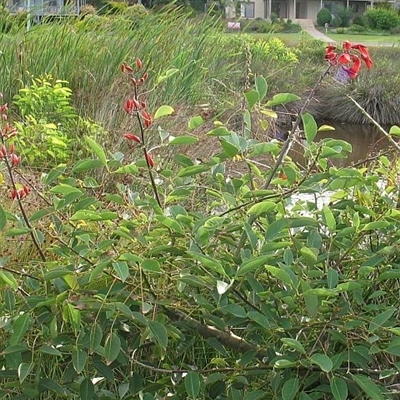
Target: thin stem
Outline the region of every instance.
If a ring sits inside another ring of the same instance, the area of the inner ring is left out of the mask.
[[[24,221],[27,228],[29,228],[29,233],[34,244],[39,254],[41,259],[45,262],[46,258],[40,246],[36,237],[35,232],[30,223],[26,213],[23,205],[21,199],[17,195],[17,201]],[[6,155],[4,161],[14,192],[18,191],[14,177],[12,167]],[[5,141],[3,137],[1,137],[1,141],[3,145],[5,145]]]
[[[264,191],[268,189],[272,181],[283,161],[290,149],[296,138],[298,129],[302,120],[302,116],[314,96],[317,89],[320,84],[325,77],[329,72],[332,67],[332,64],[329,64],[327,68],[321,75],[315,84],[301,108],[294,123],[291,131],[281,150],[281,151],[272,169],[272,170],[263,186]],[[238,257],[246,241],[247,235],[245,231],[243,231],[238,244],[235,254]],[[248,217],[247,223],[251,226],[257,218],[257,214],[253,214]]]

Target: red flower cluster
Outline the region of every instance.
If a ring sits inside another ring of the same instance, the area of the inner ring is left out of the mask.
[[[368,68],[372,68],[373,64],[367,48],[366,46],[359,44],[352,44],[346,40],[343,44],[343,47],[341,51],[337,51],[337,47],[334,45],[330,45],[326,47],[325,55],[325,59],[333,65],[336,66],[341,66],[341,70],[345,72],[349,79],[355,79],[357,76],[361,68],[362,60],[363,60]]]
[[[133,76],[135,69],[130,65],[124,62],[121,66],[121,71],[129,76],[131,82],[134,87],[134,96],[126,100],[124,104],[124,109],[127,114],[138,118],[140,125],[140,136],[130,133],[125,133],[123,136],[128,140],[142,145],[143,147],[145,157],[148,167],[152,168],[154,166],[154,162],[151,156],[145,148],[144,130],[150,127],[153,122],[153,117],[147,110],[147,103],[138,99],[138,87],[146,82],[149,76],[146,71],[139,80]],[[143,68],[143,63],[138,57],[135,61],[136,69],[139,70]]]
[[[15,153],[15,149],[14,144],[11,144],[8,153],[4,144],[2,144],[0,148],[0,160],[4,159],[7,157],[9,160],[11,164],[11,166],[17,166],[21,161],[21,156],[19,156],[16,154]]]
[[[20,189],[13,189],[11,192],[11,197],[13,200],[18,199],[22,199],[27,196],[30,192],[30,190],[26,185],[22,185],[24,186]]]

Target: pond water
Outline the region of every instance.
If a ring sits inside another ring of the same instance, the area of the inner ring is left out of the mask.
[[[374,126],[370,125],[341,124],[325,122],[317,124],[320,126],[323,124],[329,125],[335,127],[334,131],[321,132],[316,137],[315,141],[325,138],[331,138],[344,140],[352,145],[353,152],[349,156],[347,159],[340,159],[332,160],[332,163],[337,166],[346,166],[369,157],[389,147],[389,143],[385,136]],[[291,153],[291,157],[296,161],[301,162],[303,152],[300,148],[300,146],[295,146]]]

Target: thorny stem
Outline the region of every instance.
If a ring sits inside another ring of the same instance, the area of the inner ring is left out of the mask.
[[[317,89],[325,77],[329,72],[332,67],[332,64],[329,64],[325,71],[321,74],[298,113],[297,117],[293,125],[290,133],[282,148],[278,157],[266,181],[263,186],[264,191],[268,189],[273,179],[295,140],[297,136],[297,132],[301,122],[302,116],[309,105],[314,96]],[[243,231],[236,250],[235,255],[239,256],[240,252],[244,245],[247,237],[246,231]],[[253,214],[248,217],[247,223],[251,226],[257,218],[257,214]]]

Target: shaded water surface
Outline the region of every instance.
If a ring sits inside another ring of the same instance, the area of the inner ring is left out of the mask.
[[[380,151],[389,147],[389,143],[385,136],[375,127],[370,125],[340,124],[326,123],[328,125],[335,126],[335,131],[320,132],[314,140],[317,141],[326,138],[330,138],[343,140],[351,144],[353,150],[347,159],[340,159],[332,160],[332,163],[337,166],[345,166],[367,158],[372,156]],[[301,155],[302,151],[299,147],[294,147],[292,156],[296,161],[300,161],[302,157]]]

